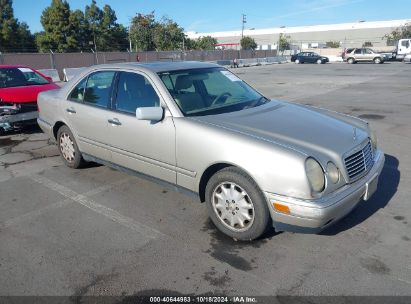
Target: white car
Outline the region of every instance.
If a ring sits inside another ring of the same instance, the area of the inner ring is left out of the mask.
[[[411,54],[409,54],[405,56],[403,60],[405,62],[411,62]]]

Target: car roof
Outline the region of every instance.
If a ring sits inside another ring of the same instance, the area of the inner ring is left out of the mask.
[[[201,68],[209,68],[222,67],[216,64],[206,62],[190,61],[157,61],[155,62],[143,62],[145,63],[137,62],[118,63],[108,64],[103,64],[91,67],[94,69],[104,68],[107,69],[113,68],[117,69],[119,68],[149,70],[156,73],[161,72],[184,70],[194,69]]]

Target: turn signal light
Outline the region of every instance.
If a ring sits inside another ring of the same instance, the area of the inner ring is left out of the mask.
[[[290,210],[288,206],[281,204],[277,202],[274,202],[273,205],[274,209],[279,212],[287,214],[290,214]]]

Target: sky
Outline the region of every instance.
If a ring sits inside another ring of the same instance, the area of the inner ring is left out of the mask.
[[[187,31],[202,32],[228,31],[241,29],[242,14],[246,14],[246,21],[245,28],[253,28],[257,29],[284,26],[288,27],[297,26],[354,22],[361,20],[372,21],[403,19],[411,19],[411,0],[396,0],[392,1],[382,0],[258,0],[134,0],[97,0],[98,7],[102,7],[106,4],[110,5],[116,12],[119,23],[127,26],[133,16],[137,13],[149,13],[154,10],[157,18],[166,16],[174,20]],[[43,10],[50,5],[51,0],[13,0],[15,17],[28,24],[32,32],[42,31],[40,19]],[[70,8],[83,10],[86,5],[90,4],[92,0],[69,0]]]

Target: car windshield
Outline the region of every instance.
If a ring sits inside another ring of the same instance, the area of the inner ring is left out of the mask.
[[[179,71],[160,72],[159,76],[167,88],[177,104],[185,116],[200,116],[227,113],[258,106],[270,101],[256,91],[234,74],[223,68],[201,68]]]
[[[4,88],[24,86],[35,85],[41,85],[49,83],[46,79],[41,76],[31,69],[29,68],[0,68],[0,88]]]

